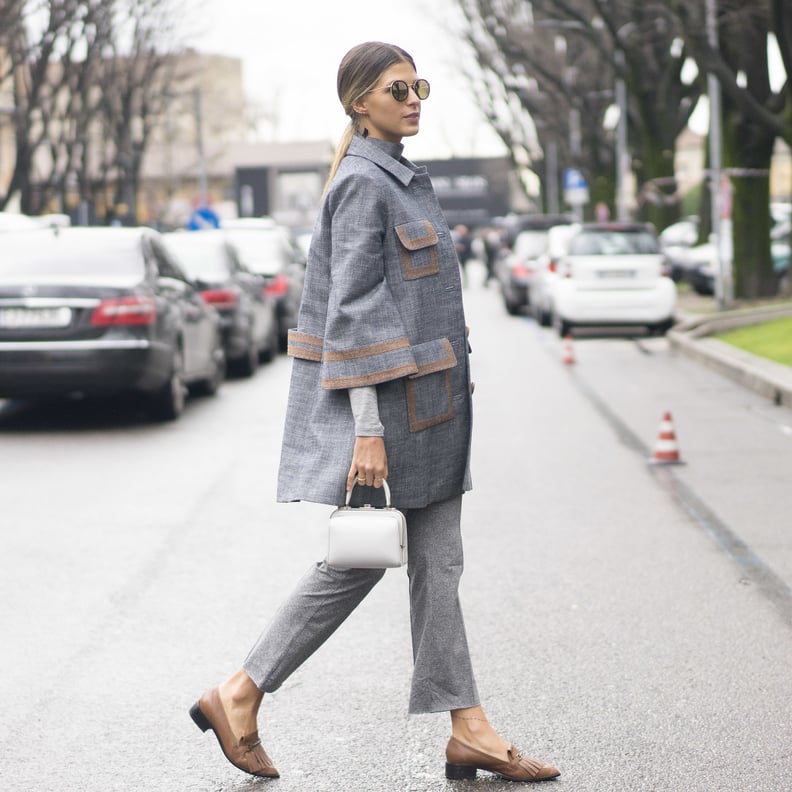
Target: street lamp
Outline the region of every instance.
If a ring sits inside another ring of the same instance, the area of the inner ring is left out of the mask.
[[[617,126],[615,158],[616,176],[616,199],[617,219],[621,222],[625,222],[629,219],[628,214],[626,195],[625,175],[628,170],[627,132],[628,128],[628,113],[626,84],[624,75],[626,63],[625,55],[622,43],[637,26],[635,22],[630,21],[624,24],[616,31],[615,36],[616,49],[614,54],[615,76],[615,98],[619,113]]]
[[[623,50],[618,49],[615,54],[617,71],[615,83],[615,96],[619,113],[616,131],[615,171],[616,175],[616,200],[617,218],[619,222],[626,222],[628,218],[625,184],[625,173],[627,165],[627,103],[626,86],[623,73],[625,59]]]
[[[552,214],[558,214],[560,210],[559,199],[558,153],[556,140],[552,138],[548,141],[547,150],[545,155],[546,161],[546,173],[547,189],[548,211]]]
[[[194,88],[194,111],[196,127],[196,142],[198,158],[199,177],[198,180],[198,190],[202,200],[206,200],[208,194],[208,190],[205,155],[203,137],[203,125],[202,98],[200,85]]]
[[[721,131],[721,104],[720,85],[714,70],[711,66],[707,75],[707,87],[709,102],[709,157],[711,212],[711,233],[715,270],[718,274],[715,280],[715,289],[719,308],[723,309],[731,305],[731,272],[727,268],[721,249],[723,232],[721,220],[721,188],[722,166]],[[706,0],[706,30],[708,42],[713,58],[719,49],[717,22],[717,10],[715,0]]]

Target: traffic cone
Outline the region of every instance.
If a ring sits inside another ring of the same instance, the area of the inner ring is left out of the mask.
[[[656,442],[652,459],[650,461],[651,464],[662,465],[685,464],[681,459],[671,416],[671,412],[665,412],[659,426],[658,437]]]
[[[571,335],[566,335],[563,340],[562,347],[562,354],[561,359],[564,364],[575,364],[575,359],[573,345]]]

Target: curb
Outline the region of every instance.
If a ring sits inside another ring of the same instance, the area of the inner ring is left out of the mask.
[[[666,336],[672,348],[701,363],[766,398],[775,404],[792,408],[792,368],[760,357],[741,350],[717,339],[706,337],[714,333],[792,315],[792,304],[726,311],[713,315],[684,315]]]

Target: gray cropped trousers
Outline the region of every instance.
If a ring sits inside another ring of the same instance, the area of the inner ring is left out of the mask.
[[[412,643],[414,664],[408,712],[415,714],[446,711],[479,705],[479,699],[470,659],[464,622],[458,595],[459,582],[463,569],[463,553],[460,526],[462,495],[419,509],[405,510],[408,529],[408,568]],[[259,689],[266,693],[275,691],[344,621],[384,575],[383,569],[342,569],[320,562],[310,569],[278,611],[245,660],[243,667]]]

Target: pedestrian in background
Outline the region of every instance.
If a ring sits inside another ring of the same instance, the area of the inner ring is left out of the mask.
[[[310,247],[298,329],[290,331],[289,353],[294,357],[278,481],[278,501],[308,501],[337,506],[355,486],[380,488],[387,478],[395,505],[407,515],[411,621],[414,662],[409,713],[450,712],[451,737],[446,748],[446,777],[472,779],[481,768],[514,780],[541,780],[559,775],[556,769],[525,756],[492,729],[481,706],[471,664],[458,592],[463,560],[460,526],[462,493],[470,488],[471,383],[457,252],[426,170],[403,158],[402,138],[418,133],[422,100],[429,96],[429,83],[418,77],[412,57],[398,46],[369,41],[350,50],[338,67],[338,95],[350,121],[331,170]],[[238,768],[256,776],[279,777],[259,739],[257,717],[265,693],[273,693],[340,625],[384,575],[383,569],[341,569],[322,562],[312,566],[253,647],[240,670],[201,697],[189,712],[201,730],[213,730],[227,759]]]
[[[503,235],[500,229],[495,226],[484,228],[481,235],[484,251],[486,274],[484,285],[485,287],[489,285],[490,280],[495,280],[497,276],[495,270],[497,260],[504,246]]]
[[[468,282],[467,275],[467,264],[473,253],[472,247],[473,237],[469,228],[463,224],[459,224],[454,227],[452,234],[461,270],[462,282],[466,286]]]

